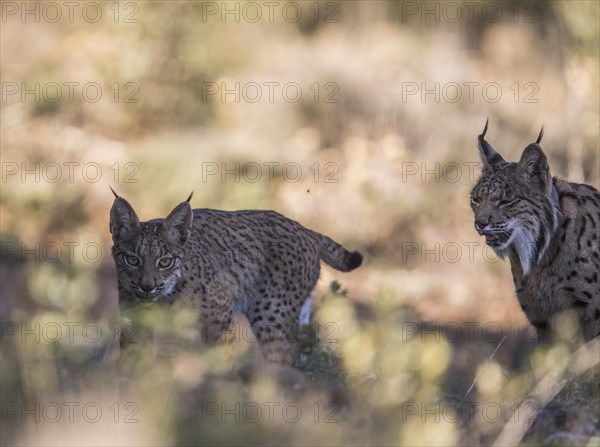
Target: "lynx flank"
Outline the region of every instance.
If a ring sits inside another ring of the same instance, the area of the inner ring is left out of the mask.
[[[478,140],[483,169],[481,177],[471,192],[471,206],[474,213],[476,230],[501,258],[508,256],[518,299],[523,310],[536,330],[540,341],[549,341],[556,315],[565,312],[573,316],[580,325],[585,339],[589,340],[600,335],[600,192],[589,185],[572,183],[551,176],[546,156],[540,146],[543,129],[536,142],[525,148],[518,163],[506,162],[485,139],[488,122]]]
[[[230,212],[210,209],[192,209],[188,199],[176,206],[166,218],[140,222],[132,206],[124,199],[116,195],[110,214],[110,229],[114,243],[112,250],[118,275],[119,299],[122,308],[154,303],[171,303],[183,297],[192,299],[201,316],[204,338],[214,343],[232,326],[232,313],[243,313],[248,319],[266,360],[278,363],[292,363],[295,354],[296,342],[290,328],[306,322],[311,300],[310,296],[319,277],[321,259],[335,269],[346,272],[359,267],[363,257],[358,251],[350,252],[330,238],[308,229],[276,212],[252,210]]]

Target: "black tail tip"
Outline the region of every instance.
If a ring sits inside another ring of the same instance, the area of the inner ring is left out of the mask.
[[[354,251],[349,254],[349,255],[347,264],[350,271],[358,267],[362,264],[363,258],[362,254],[358,251]]]

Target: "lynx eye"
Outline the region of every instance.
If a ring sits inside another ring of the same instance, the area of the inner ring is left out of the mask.
[[[515,200],[512,198],[505,198],[507,199],[502,199],[497,202],[497,205],[500,206],[505,206],[510,204]]]
[[[126,264],[132,267],[138,267],[140,264],[140,260],[137,256],[133,255],[124,255],[124,260]]]
[[[471,204],[475,206],[479,206],[481,202],[481,200],[477,197],[471,197]]]
[[[170,257],[164,257],[160,259],[159,258],[158,265],[159,267],[165,269],[171,268],[173,265],[175,261],[174,258]]]

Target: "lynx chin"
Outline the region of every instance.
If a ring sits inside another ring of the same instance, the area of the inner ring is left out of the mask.
[[[233,212],[208,209],[192,209],[190,205],[191,196],[175,207],[167,217],[141,222],[130,204],[116,194],[110,213],[110,230],[114,244],[112,250],[117,272],[120,307],[125,308],[153,304],[169,304],[181,299],[190,299],[199,312],[204,339],[213,342],[220,340],[223,334],[232,327],[232,313],[242,313],[247,317],[267,362],[290,363],[294,360],[297,344],[290,328],[310,320],[311,296],[320,274],[320,259],[339,271],[349,272],[362,264],[362,255],[356,251],[350,252],[333,240],[273,211],[246,210]]]
[[[551,176],[547,159],[540,145],[543,128],[535,142],[526,146],[518,163],[507,162],[485,139],[488,122],[478,138],[479,151],[483,166],[482,175],[470,193],[476,231],[485,238],[486,243],[502,258],[509,257],[516,293],[521,307],[536,330],[540,341],[550,341],[551,329],[557,329],[555,317],[562,313],[578,322],[586,341],[600,335],[600,192],[590,185],[573,183]]]

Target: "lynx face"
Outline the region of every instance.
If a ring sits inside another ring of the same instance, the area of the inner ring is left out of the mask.
[[[174,290],[178,279],[181,275],[180,271],[183,261],[181,247],[172,246],[167,249],[164,239],[161,234],[162,225],[152,225],[146,224],[137,238],[131,241],[120,241],[113,246],[113,253],[119,275],[119,285],[143,301],[154,301],[161,296],[169,296]]]
[[[480,179],[471,194],[471,206],[475,216],[475,227],[479,234],[485,236],[486,243],[498,253],[503,254],[515,239],[515,235],[524,224],[523,217],[516,212],[516,208],[524,201],[508,187],[511,177],[515,185],[516,165],[507,163],[497,168],[496,172],[492,172],[490,177]]]
[[[117,269],[120,296],[124,299],[144,304],[150,304],[163,297],[169,300],[175,291],[184,266],[185,248],[192,220],[191,209],[188,202],[184,202],[177,207],[173,211],[165,220],[159,219],[141,223],[130,204],[122,198],[117,198],[111,210],[110,227],[114,243],[112,250]]]
[[[484,138],[487,125],[479,139],[480,153],[484,168],[481,176],[471,193],[471,205],[474,215],[475,228],[479,234],[485,236],[486,243],[502,258],[507,255],[511,249],[515,249],[521,260],[526,275],[530,267],[541,259],[559,220],[558,198],[554,189],[546,157],[539,145],[540,136],[537,142],[526,147],[518,163],[510,163],[505,161]]]

